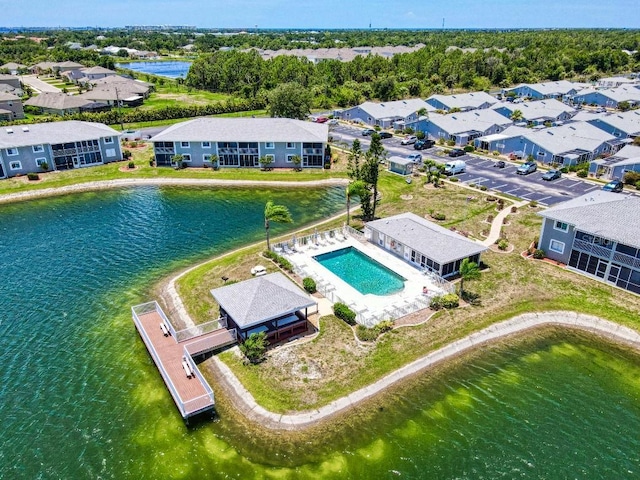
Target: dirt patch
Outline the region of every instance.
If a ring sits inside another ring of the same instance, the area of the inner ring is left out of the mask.
[[[135,166],[132,168],[130,168],[126,165],[118,168],[119,171],[122,172],[129,172],[134,171],[139,169],[139,167]]]
[[[413,199],[413,195],[409,195],[411,194],[407,195],[402,195],[399,197],[403,200],[411,200]]]

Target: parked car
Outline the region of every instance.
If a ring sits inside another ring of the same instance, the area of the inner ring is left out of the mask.
[[[378,133],[381,139],[383,139],[392,138],[393,136],[390,132],[382,131],[378,132]]]
[[[516,171],[517,174],[526,175],[535,172],[537,169],[537,165],[533,162],[526,162],[518,167]]]
[[[315,120],[316,123],[326,123],[329,119],[327,117],[319,116],[321,117],[317,117]]]
[[[602,190],[612,192],[619,193],[623,191],[623,183],[619,180],[613,180],[608,183],[602,187]]]
[[[362,136],[369,136],[377,132],[373,129],[369,128],[362,131]]]
[[[414,144],[414,149],[419,150],[421,150],[433,147],[435,145],[435,141],[430,139],[425,139],[421,140],[417,140]]]
[[[406,145],[415,144],[418,139],[417,138],[415,135],[407,135],[401,142],[402,145]]]
[[[499,168],[505,168],[506,164],[504,161],[496,161],[493,166]]]
[[[339,120],[334,118],[334,119],[329,120],[328,123],[330,125],[337,125],[339,124]]]
[[[451,157],[458,157],[463,156],[467,153],[462,149],[453,149],[449,152],[448,156]]]
[[[423,160],[423,158],[421,154],[419,153],[414,153],[407,155],[406,158],[412,161],[412,162],[422,164]]]
[[[445,175],[454,175],[458,173],[464,173],[466,168],[466,163],[460,159],[455,161],[447,162],[445,165],[444,171]]]
[[[551,181],[557,179],[561,177],[561,173],[560,170],[554,169],[552,169],[543,174],[542,179],[547,181]]]

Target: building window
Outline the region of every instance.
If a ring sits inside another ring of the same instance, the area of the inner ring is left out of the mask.
[[[562,254],[564,253],[565,243],[552,239],[549,244],[549,249],[552,251],[557,253]]]
[[[32,148],[33,152],[35,153],[39,153],[44,152],[44,148],[43,145],[34,145]]]
[[[557,230],[564,232],[567,232],[568,230],[568,224],[563,222],[557,221],[556,221],[554,225],[554,229]]]
[[[104,143],[107,144],[113,144],[114,140],[113,142],[113,137],[108,137],[104,138]]]
[[[286,156],[286,161],[287,163],[291,163],[293,162],[293,158],[295,155],[290,154]]]
[[[275,147],[275,146],[274,142],[265,142],[265,148],[268,149],[274,149]]]
[[[295,143],[293,142],[287,142],[286,144],[286,148],[289,149],[295,149]]]
[[[9,166],[11,170],[21,170],[22,168],[21,162],[19,161],[13,161],[9,163]]]
[[[275,161],[275,155],[273,154],[268,154],[264,156],[266,157],[266,158],[271,160],[271,164],[269,165],[273,166],[273,164]]]
[[[211,142],[202,142],[202,148],[211,148]]]
[[[182,161],[186,163],[190,163],[191,162],[191,158],[190,154],[182,154]]]
[[[18,149],[16,148],[7,148],[6,151],[8,156],[13,156],[18,155]]]
[[[35,161],[37,166],[40,167],[45,163],[47,163],[48,165],[47,159],[43,157],[39,157],[41,158],[36,158]]]
[[[190,142],[180,142],[182,148],[190,148]]]

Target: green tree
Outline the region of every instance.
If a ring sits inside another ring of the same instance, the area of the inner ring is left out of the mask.
[[[371,210],[366,218],[372,221],[375,217],[376,207],[378,203],[378,184],[380,169],[380,164],[386,159],[386,151],[383,146],[379,135],[375,132],[371,138],[370,146],[368,150],[365,154],[365,161],[361,168],[361,173],[360,178],[367,184],[368,188],[372,193],[372,203]]]
[[[270,222],[285,223],[292,223],[292,218],[289,209],[283,205],[276,205],[270,200],[265,204],[264,219],[264,224],[266,232],[267,250],[270,250]]]
[[[278,117],[298,119],[305,119],[310,113],[310,109],[312,101],[309,91],[299,84],[295,82],[290,82],[279,85],[268,94],[268,110],[271,117]]]
[[[258,363],[264,358],[268,343],[266,339],[266,332],[261,332],[257,333],[253,333],[246,338],[240,345],[240,349],[241,351],[251,363]]]
[[[272,165],[274,161],[274,157],[265,155],[259,158],[259,162],[264,170],[270,170]]]
[[[363,154],[360,141],[356,138],[353,142],[348,156],[347,171],[349,178],[356,180],[360,178],[360,173],[361,161]]]
[[[516,122],[522,121],[524,117],[522,111],[518,109],[515,109],[510,116],[510,119]]]
[[[301,168],[302,158],[298,155],[294,155],[291,160],[294,165],[294,170],[299,171],[303,170]]]
[[[470,259],[466,258],[461,262],[459,271],[460,277],[460,297],[463,298],[464,296],[464,280],[472,280],[479,279],[481,274],[478,264],[468,260]]]
[[[354,180],[347,185],[346,192],[347,220],[347,225],[351,224],[350,223],[350,202],[352,197],[355,196],[361,197],[365,195],[366,189],[366,185],[363,181],[359,180]]]

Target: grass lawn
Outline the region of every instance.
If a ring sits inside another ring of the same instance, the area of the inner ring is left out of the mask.
[[[265,171],[250,168],[240,169],[231,168],[214,171],[208,168],[188,168],[180,171],[169,167],[149,167],[149,160],[152,155],[151,144],[138,142],[140,146],[132,148],[123,145],[123,151],[129,149],[132,153],[136,168],[132,170],[119,171],[129,162],[116,162],[100,166],[62,171],[51,172],[40,174],[40,180],[36,182],[29,181],[26,176],[3,179],[0,183],[0,194],[5,194],[47,188],[51,188],[95,181],[105,181],[123,178],[189,178],[239,180],[272,181],[276,180],[285,181],[307,181],[346,177],[344,165],[336,164],[334,169],[329,170],[319,169],[309,169],[298,172],[288,169]]]
[[[478,280],[466,282],[466,290],[478,296],[481,304],[438,313],[422,326],[397,329],[381,337],[373,344],[363,346],[355,342],[351,329],[333,316],[321,318],[321,334],[311,342],[275,351],[260,365],[246,365],[232,351],[220,355],[262,406],[277,413],[316,408],[373,382],[399,367],[472,332],[522,313],[555,310],[568,310],[596,315],[636,328],[640,327],[640,303],[636,296],[544,262],[524,259],[519,255],[539,233],[541,219],[537,214],[538,208],[527,207],[510,217],[510,224],[504,227],[506,235],[516,249],[510,254],[487,251],[482,258],[489,267]],[[403,180],[391,175],[384,175],[381,180],[383,198],[378,210],[382,217],[409,209],[421,215],[431,209],[446,213],[448,222],[474,230],[495,207],[494,202],[486,202],[478,191],[475,201],[468,202],[469,191],[454,185],[441,189],[426,188],[417,180],[408,186]],[[208,290],[220,285],[222,272],[231,271],[238,265],[238,280],[250,277],[248,270],[256,261],[262,245],[209,263],[182,278],[178,285],[188,310],[195,320],[204,321],[216,315],[217,311]],[[402,195],[412,195],[411,200],[402,200]]]
[[[184,105],[203,105],[228,99],[233,97],[227,94],[211,92],[203,90],[196,90],[181,86],[173,82],[166,82],[163,86],[156,84],[155,89],[141,107],[137,107],[142,110],[146,110],[159,108],[167,106],[173,106],[177,102]]]

